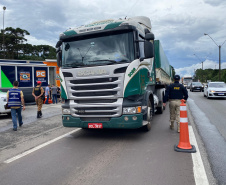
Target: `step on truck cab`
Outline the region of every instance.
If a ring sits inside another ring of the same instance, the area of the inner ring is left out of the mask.
[[[165,90],[165,85],[170,83],[171,78],[170,75],[172,71],[167,59],[162,49],[159,41],[154,41],[154,35],[151,31],[151,23],[149,18],[141,16],[127,19],[111,20],[107,20],[96,22],[83,26],[68,30],[60,34],[59,40],[56,45],[57,51],[57,61],[60,68],[61,91],[61,95],[65,102],[62,106],[62,122],[65,127],[98,128],[112,128],[129,129],[142,127],[147,131],[151,129],[151,124],[152,116],[157,112],[162,113],[163,109],[163,98]],[[157,61],[153,60],[156,54]]]

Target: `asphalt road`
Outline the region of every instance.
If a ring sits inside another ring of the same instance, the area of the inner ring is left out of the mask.
[[[189,92],[189,99],[188,103],[190,107],[199,135],[200,135],[205,146],[205,150],[207,151],[208,158],[214,175],[218,182],[218,184],[226,184],[226,154],[226,110],[226,99],[223,98],[219,99],[208,99],[203,96],[203,92]]]
[[[0,177],[2,185],[14,184],[21,185],[28,185],[32,184],[43,185],[53,184],[94,185],[112,185],[110,184],[136,185],[140,184],[145,185],[161,185],[165,184],[170,185],[190,185],[195,184],[192,157],[190,153],[174,152],[174,145],[179,143],[179,134],[175,131],[169,129],[169,113],[168,106],[162,115],[156,115],[153,120],[152,130],[149,132],[144,132],[140,130],[85,130],[81,129],[73,133],[66,136],[59,140],[29,154],[10,163],[5,163],[4,161],[21,153],[37,146],[40,144],[55,138],[67,132],[74,130],[76,128],[63,128],[61,122],[61,117],[59,113],[59,107],[49,107],[45,110],[52,112],[52,115],[46,113],[44,118],[30,122],[35,115],[30,115],[30,117],[24,118],[25,125],[16,132],[9,130],[2,131],[0,141],[2,141],[0,151]],[[3,146],[7,141],[7,145]]]

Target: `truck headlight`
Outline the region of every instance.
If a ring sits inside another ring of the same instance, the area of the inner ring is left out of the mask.
[[[138,107],[127,107],[123,108],[123,114],[132,114],[141,113],[141,110],[142,112],[141,106],[136,106]]]
[[[62,114],[70,114],[70,109],[62,108]]]

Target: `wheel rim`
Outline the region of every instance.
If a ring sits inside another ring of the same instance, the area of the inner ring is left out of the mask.
[[[147,118],[148,124],[151,124],[152,116],[152,112],[151,114],[152,110],[150,102],[149,104],[147,114]]]

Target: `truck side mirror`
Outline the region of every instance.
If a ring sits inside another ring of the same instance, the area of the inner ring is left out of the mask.
[[[150,41],[150,40],[154,40],[154,34],[152,33],[146,33],[145,36],[145,40]]]
[[[57,63],[58,67],[61,67],[62,65],[62,49],[61,51],[58,47],[57,52]]]
[[[153,58],[154,56],[154,48],[152,43],[146,40],[144,43],[144,52],[145,58]]]
[[[62,65],[62,51],[60,47],[61,47],[62,43],[62,42],[63,41],[59,40],[56,45],[57,51],[56,49],[57,55],[57,63],[58,67],[61,67]]]
[[[58,48],[62,45],[62,41],[60,40],[59,40],[56,45],[56,48]]]

